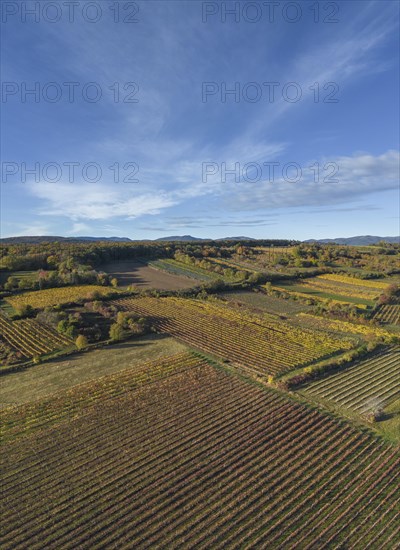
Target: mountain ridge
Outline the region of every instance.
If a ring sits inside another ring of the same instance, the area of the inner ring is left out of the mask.
[[[125,237],[102,237],[84,236],[74,237],[52,236],[23,236],[0,238],[0,244],[38,244],[44,242],[98,242],[102,241],[111,242],[200,242],[214,241],[218,242],[223,241],[251,241],[264,240],[267,238],[259,239],[243,236],[231,237],[227,237],[215,239],[194,237],[190,235],[174,235],[172,236],[162,237],[155,239],[142,239],[136,240]],[[367,235],[360,236],[335,238],[315,239],[309,239],[301,242],[308,243],[351,245],[362,246],[376,244],[382,241],[395,244],[400,243],[400,236],[388,236],[384,237]]]

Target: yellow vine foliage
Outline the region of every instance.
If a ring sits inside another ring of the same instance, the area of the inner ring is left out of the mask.
[[[17,295],[4,298],[13,307],[17,309],[22,306],[31,306],[36,309],[72,302],[82,299],[91,299],[95,293],[105,296],[117,290],[97,285],[78,285],[67,287],[53,288],[42,290],[27,292]]]
[[[353,285],[366,287],[384,290],[390,285],[381,281],[368,280],[364,279],[359,279],[343,275],[331,274],[326,274],[318,276],[319,278],[348,284]]]

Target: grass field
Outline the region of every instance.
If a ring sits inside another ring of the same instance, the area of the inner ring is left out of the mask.
[[[5,419],[9,438],[2,453],[3,480],[1,508],[2,549],[6,550],[56,548],[70,549],[127,548],[236,549],[240,548],[293,549],[325,549],[392,550],[400,545],[400,531],[396,521],[399,499],[397,488],[400,460],[398,449],[352,427],[292,401],[286,397],[244,381],[191,356],[178,356],[176,369],[171,359],[154,376],[146,379],[143,368],[134,381],[125,372],[84,387],[76,397],[66,394],[55,403],[44,402],[42,406],[14,408]],[[25,432],[32,422],[40,427],[40,431]],[[171,369],[169,377],[162,376],[167,368]]]
[[[149,264],[134,260],[126,260],[102,265],[100,269],[116,277],[120,287],[126,287],[133,285],[142,288],[152,288],[160,290],[178,290],[184,288],[189,288],[195,285],[195,282],[177,273],[166,273],[154,268]]]
[[[68,389],[85,382],[129,368],[134,369],[137,365],[149,360],[155,360],[167,356],[176,354],[186,350],[185,346],[169,337],[157,335],[150,335],[138,339],[94,350],[89,353],[77,354],[64,359],[54,359],[41,365],[34,366],[24,371],[7,374],[1,378],[0,393],[0,400],[2,407],[8,403],[20,404],[43,399],[61,390]]]

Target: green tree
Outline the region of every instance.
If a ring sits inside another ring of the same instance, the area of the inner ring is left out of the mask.
[[[123,340],[126,336],[126,332],[124,328],[121,324],[115,323],[113,323],[110,328],[109,335],[110,339],[114,341],[119,341]]]
[[[115,288],[119,287],[118,286],[118,279],[116,278],[112,278],[110,282],[111,282],[111,285]]]
[[[86,348],[88,345],[88,341],[85,335],[79,335],[76,339],[75,346],[80,350]]]
[[[8,277],[7,281],[4,286],[5,290],[12,290],[18,287],[18,280],[16,277],[12,276]]]

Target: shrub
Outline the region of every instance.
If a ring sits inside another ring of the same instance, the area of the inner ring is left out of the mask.
[[[24,317],[31,316],[34,312],[34,310],[32,306],[28,304],[23,304],[25,305],[20,305],[16,307],[15,306],[16,311],[19,316]]]

